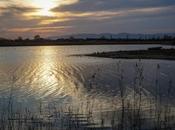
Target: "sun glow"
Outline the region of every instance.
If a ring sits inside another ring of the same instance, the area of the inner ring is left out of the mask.
[[[31,2],[31,6],[38,8],[38,11],[36,12],[31,13],[30,15],[45,16],[54,16],[57,14],[51,10],[54,9],[56,7],[58,7],[62,5],[67,5],[75,3],[79,1],[80,0],[29,0],[31,1],[27,0],[29,1],[30,4]]]
[[[53,16],[54,14],[55,13],[50,10],[52,9],[57,6],[58,6],[59,2],[58,0],[32,0],[32,5],[36,7],[37,9],[38,7],[38,11],[34,13],[36,14],[34,15],[45,16]]]

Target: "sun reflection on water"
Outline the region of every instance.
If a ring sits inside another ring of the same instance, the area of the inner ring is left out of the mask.
[[[57,80],[54,74],[53,69],[53,68],[57,67],[55,65],[55,61],[56,61],[55,57],[49,56],[53,50],[51,49],[45,49],[41,50],[45,52],[43,52],[43,57],[42,55],[41,60],[42,67],[39,69],[42,69],[43,80],[49,82],[47,83],[52,83],[57,82]]]
[[[40,55],[38,63],[36,66],[37,68],[35,73],[38,75],[36,82],[38,82],[37,89],[36,91],[38,91],[40,96],[42,96],[39,98],[45,98],[53,100],[54,98],[58,100],[58,99],[62,99],[66,98],[69,99],[76,98],[76,97],[78,94],[78,87],[82,86],[81,81],[80,83],[76,76],[71,73],[72,70],[70,65],[64,60],[62,56],[58,56],[60,55],[55,51],[53,47],[42,47],[41,51],[40,52],[36,52]]]
[[[84,75],[87,74],[84,70],[86,68],[83,63],[83,65],[72,62],[72,59],[63,55],[64,50],[66,52],[63,48],[57,47],[51,47],[47,46],[47,47],[37,47],[30,51],[26,58],[26,62],[22,62],[13,75],[17,76],[17,81],[15,81],[15,90],[14,95],[21,100],[25,100],[27,103],[30,100],[35,103],[36,102],[41,101],[48,104],[53,102],[60,105],[68,104],[74,106],[83,108],[82,103],[86,104],[86,102],[97,102],[96,104],[102,103],[107,104],[103,98],[98,94],[89,92],[85,83],[85,79]]]

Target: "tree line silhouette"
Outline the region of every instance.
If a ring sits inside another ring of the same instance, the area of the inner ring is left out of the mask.
[[[31,46],[54,45],[89,45],[108,44],[106,45],[111,44],[164,44],[175,45],[175,37],[167,35],[162,36],[164,37],[159,37],[145,38],[141,37],[137,38],[131,38],[128,36],[127,36],[124,38],[120,38],[108,37],[102,36],[99,38],[76,38],[72,36],[71,36],[67,38],[61,38],[55,39],[43,38],[39,35],[36,35],[32,38],[24,38],[20,36],[18,38],[14,39],[0,38],[0,46]]]

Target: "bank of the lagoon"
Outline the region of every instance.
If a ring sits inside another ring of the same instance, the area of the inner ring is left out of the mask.
[[[171,60],[175,60],[175,49],[171,48],[172,49],[155,48],[150,48],[147,50],[136,50],[124,51],[120,51],[104,52],[98,52],[90,54],[85,54],[84,56],[100,57],[107,58],[112,58],[117,59],[115,58],[122,59],[154,59]],[[82,56],[84,55],[79,55]]]

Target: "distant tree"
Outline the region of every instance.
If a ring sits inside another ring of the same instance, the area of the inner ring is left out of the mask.
[[[18,41],[22,41],[23,39],[20,35],[17,39]]]
[[[24,40],[28,41],[31,39],[27,38]]]
[[[41,39],[40,35],[35,35],[34,38],[34,40],[41,40]]]
[[[106,38],[103,34],[103,37],[102,35],[100,39],[102,40],[106,40]]]
[[[127,33],[126,38],[127,41],[129,39],[129,35]]]
[[[76,39],[72,36],[71,35],[69,39],[71,40],[73,40]]]
[[[168,40],[172,39],[172,37],[168,35],[164,35],[164,40]]]
[[[110,36],[110,40],[113,40],[113,36],[111,34]]]

